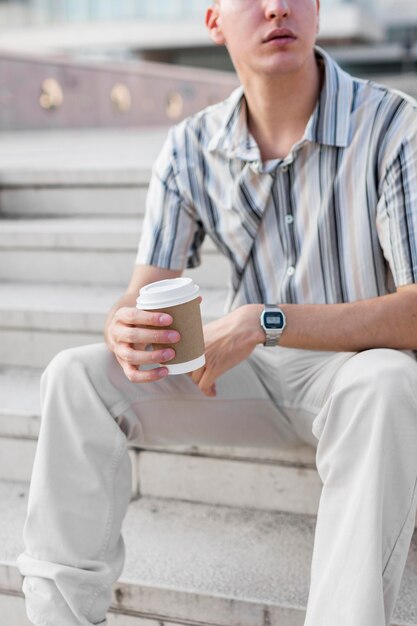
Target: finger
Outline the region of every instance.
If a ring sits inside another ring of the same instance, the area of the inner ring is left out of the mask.
[[[177,330],[171,329],[162,330],[150,328],[145,328],[134,326],[130,326],[119,324],[114,331],[114,336],[119,343],[144,344],[151,344],[155,343],[168,344],[177,343],[180,339],[180,335]]]
[[[133,383],[142,383],[153,382],[161,379],[168,375],[168,372],[167,368],[157,368],[150,370],[139,370],[134,365],[126,364],[123,368],[125,374],[129,381]]]
[[[118,348],[117,353],[118,357],[128,364],[137,365],[157,363],[163,363],[172,359],[175,357],[175,350],[171,348],[147,351],[139,350],[132,348],[129,344],[124,344]]]
[[[211,371],[206,369],[201,378],[198,385],[201,390],[208,395],[209,395],[212,388],[215,383],[212,372]]]
[[[205,368],[205,366],[203,366],[198,369],[190,373],[191,375],[192,380],[198,385],[203,375]]]
[[[216,390],[215,385],[212,385],[210,388],[206,389],[201,389],[200,387],[200,391],[205,395],[209,397],[215,397],[217,394]]]
[[[136,307],[122,307],[114,314],[115,321],[119,321],[125,324],[137,326],[143,325],[150,326],[166,326],[172,324],[173,320],[172,316],[163,312],[153,311],[147,311],[135,308]]]

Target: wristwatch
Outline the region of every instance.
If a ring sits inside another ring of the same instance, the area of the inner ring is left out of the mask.
[[[284,330],[286,326],[286,318],[284,313],[281,308],[273,304],[265,304],[264,309],[260,317],[260,322],[261,326],[264,330],[266,337],[264,344],[264,346],[271,347],[277,346]]]

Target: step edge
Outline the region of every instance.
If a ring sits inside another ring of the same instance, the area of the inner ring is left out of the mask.
[[[225,622],[222,624],[194,619],[190,617],[169,615],[152,611],[135,610],[131,608],[124,608],[117,599],[123,596],[123,589],[127,591],[141,589],[158,594],[169,592],[184,596],[192,596],[206,600],[216,600],[226,604],[232,604],[241,610],[249,605],[262,611],[263,623],[267,625],[270,610],[274,610],[274,618],[278,617],[281,611],[287,614],[296,613],[304,616],[307,608],[296,604],[283,603],[278,604],[250,599],[230,597],[214,593],[205,593],[201,591],[183,590],[165,586],[146,585],[142,582],[137,583],[121,578],[113,585],[112,602],[109,608],[110,613],[156,620],[175,621],[178,625],[179,621],[187,620],[187,626],[225,626]],[[15,580],[19,580],[19,588],[7,589],[0,586],[0,595],[6,595],[24,599],[24,595],[21,587],[23,578],[17,568],[15,563],[5,562],[0,559],[0,570],[4,564],[9,568],[15,570],[14,576]],[[413,623],[395,620],[391,622],[391,626],[417,626]],[[257,626],[261,626],[260,621]]]
[[[192,596],[211,601],[216,600],[226,604],[240,605],[241,607],[251,605],[260,609],[266,608],[305,612],[305,608],[296,604],[292,605],[284,602],[277,604],[270,602],[258,600],[251,598],[244,598],[233,596],[229,596],[214,592],[205,592],[201,590],[185,589],[177,588],[164,585],[147,584],[145,581],[136,581],[125,579],[121,576],[119,580],[113,585],[113,599],[109,610],[114,610],[117,612],[123,612],[127,611],[133,615],[158,615],[162,618],[163,614],[144,611],[139,609],[125,608],[116,600],[124,595],[124,589],[128,592],[131,590],[144,590],[149,593],[159,594],[164,593],[169,593],[186,597]],[[6,568],[12,570],[13,582],[13,586],[6,588],[0,584],[0,594],[16,595],[20,597],[24,597],[21,587],[23,577],[17,568],[16,563],[0,560],[0,576],[2,569]],[[164,615],[170,620],[181,619],[189,619],[185,616]],[[205,622],[200,622],[202,626]]]

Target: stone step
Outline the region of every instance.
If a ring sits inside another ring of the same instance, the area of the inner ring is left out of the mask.
[[[72,216],[114,215],[136,216],[142,212],[152,165],[167,133],[167,129],[156,128],[146,130],[122,129],[82,130],[39,132],[3,133],[0,145],[0,214],[12,216]]]
[[[129,280],[134,266],[141,229],[141,219],[87,218],[54,218],[38,219],[5,219],[1,220],[0,241],[0,281],[45,282],[64,284],[89,284],[93,285],[108,284],[125,286]],[[223,285],[229,273],[229,261],[217,251],[212,241],[207,236],[202,249],[204,261],[199,267],[190,271],[190,275],[202,286],[216,287],[220,276],[224,277]]]
[[[316,514],[321,490],[321,482],[316,471],[314,450],[310,445],[284,449],[177,445],[173,446],[150,446],[131,449],[133,480],[132,490],[135,495],[162,497],[223,505]],[[0,479],[23,481],[30,479],[40,425],[39,383],[42,370],[38,369],[3,367],[0,371]]]
[[[108,216],[134,217],[143,216],[150,173],[146,171],[143,175],[144,180],[136,182],[109,180],[105,183],[98,181],[85,182],[75,179],[71,185],[71,180],[53,183],[32,181],[26,178],[24,183],[19,184],[9,181],[0,186],[0,215],[6,217],[14,217],[31,218],[35,217]]]
[[[66,348],[102,341],[102,331],[107,313],[123,292],[123,288],[111,286],[94,286],[51,284],[47,283],[35,284],[0,282],[0,365],[44,367],[58,351]],[[204,323],[222,316],[227,291],[220,289],[202,288],[202,312]],[[193,276],[192,271],[187,271],[185,275]]]
[[[130,447],[132,465],[132,495],[175,499],[209,504],[316,515],[322,486],[316,469],[314,448],[308,445],[290,448],[244,447],[198,445]],[[42,370],[23,368],[0,368],[0,480],[30,481],[40,423],[39,384]]]
[[[311,516],[253,510],[144,497],[131,503],[123,525],[123,533],[126,545],[126,561],[120,580],[114,585],[109,625],[131,626],[130,618],[138,618],[137,626],[166,626],[175,624],[187,626],[301,626],[305,616],[316,518]],[[26,484],[0,482],[0,606],[3,615],[8,611],[14,626],[29,626],[24,614],[24,602],[21,591],[22,579],[14,563],[22,550],[22,531],[27,504],[28,488]],[[417,536],[416,532],[408,557],[394,614],[392,626],[417,626]]]

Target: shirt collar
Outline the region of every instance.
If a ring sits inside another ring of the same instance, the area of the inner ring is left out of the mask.
[[[208,145],[208,150],[224,152],[230,157],[242,158],[246,160],[251,160],[252,152],[256,152],[255,159],[259,158],[259,152],[255,141],[248,131],[246,117],[246,102],[243,87],[239,85],[232,93],[225,103],[226,108],[222,116],[222,122],[219,129],[213,136]]]
[[[351,117],[354,93],[354,79],[347,73],[326,53],[321,49],[316,47],[317,58],[324,64],[324,81],[317,105],[307,125],[304,139],[321,144],[340,147],[346,147],[350,142]]]
[[[324,83],[316,107],[309,120],[301,143],[305,140],[321,144],[340,147],[346,147],[350,142],[350,119],[353,101],[354,81],[350,75],[341,69],[335,61],[325,52],[320,48],[316,46],[316,56],[324,66]],[[260,156],[258,147],[254,139],[248,131],[246,120],[246,103],[243,87],[239,86],[230,96],[225,103],[226,108],[220,128],[213,136],[208,145],[208,151],[220,151],[226,153],[229,158],[237,158],[248,161],[259,160]]]

